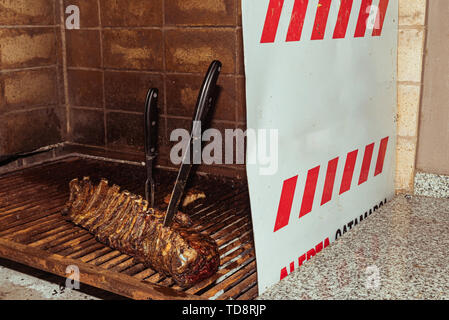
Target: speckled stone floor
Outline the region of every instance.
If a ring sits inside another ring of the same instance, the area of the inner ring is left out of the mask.
[[[259,297],[259,299],[404,299],[449,299],[449,199],[440,199],[417,196],[400,195],[345,235],[293,273]]]
[[[0,258],[0,300],[75,300],[124,299],[124,298],[102,290],[81,284],[79,290],[71,289],[65,286],[66,279],[38,270]]]
[[[438,198],[445,198],[449,199],[449,176],[418,172],[415,176],[415,182],[414,186],[415,194],[418,195],[433,197]]]

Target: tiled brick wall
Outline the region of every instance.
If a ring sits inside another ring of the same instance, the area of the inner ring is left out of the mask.
[[[59,9],[54,0],[0,0],[0,154],[10,154],[33,150],[40,147],[64,141],[67,129],[66,122],[66,114],[62,76],[62,62],[60,37],[61,33],[59,23]]]
[[[422,75],[424,47],[426,32],[426,10],[427,0],[399,0],[399,7],[398,63],[398,106],[397,147],[396,190],[399,192],[412,192],[414,182],[416,157],[418,134],[418,125],[422,88]]]
[[[159,136],[160,164],[169,165],[169,150],[172,144],[169,140],[171,130],[180,127],[189,129],[197,96],[205,73],[211,61],[217,58],[223,62],[223,68],[219,83],[221,90],[212,125],[218,129],[245,127],[244,85],[242,43],[239,0],[147,0],[64,0],[64,5],[74,4],[80,6],[81,30],[69,30],[65,31],[69,108],[69,140],[75,143],[111,150],[138,153],[143,151],[143,116],[145,95],[150,86],[159,88],[160,125]],[[228,166],[214,166],[212,171],[235,176],[243,176],[244,166]],[[201,167],[206,172],[211,168]]]

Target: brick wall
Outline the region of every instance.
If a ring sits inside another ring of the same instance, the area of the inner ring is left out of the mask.
[[[245,109],[242,43],[240,15],[240,0],[153,0],[149,1],[133,0],[64,0],[64,7],[70,4],[79,5],[81,18],[81,30],[65,30],[69,108],[69,141],[82,145],[92,146],[107,150],[135,153],[143,152],[143,116],[145,95],[150,86],[160,88],[159,164],[169,165],[170,133],[175,128],[190,128],[195,102],[205,73],[211,61],[217,59],[222,61],[223,68],[219,83],[221,90],[213,119],[212,127],[219,129],[244,127],[246,122]],[[212,168],[202,166],[201,170],[235,176],[243,176],[244,166],[216,166]]]
[[[67,129],[66,124],[66,114],[62,76],[62,63],[60,39],[59,9],[54,0],[0,0],[0,154],[10,154],[34,150],[40,147],[64,141]]]
[[[214,59],[222,60],[224,66],[220,81],[222,89],[212,125],[219,129],[245,127],[244,76],[240,14],[240,0],[69,0],[0,0],[0,130],[0,153],[18,152],[66,140],[101,151],[125,152],[140,157],[143,149],[143,107],[146,92],[149,86],[159,87],[160,91],[160,164],[169,165],[168,154],[170,148],[169,135],[172,129],[179,127],[189,128],[197,93],[209,62]],[[415,169],[419,115],[422,81],[422,64],[426,30],[426,0],[400,0],[398,64],[398,124],[396,190],[412,192]],[[65,20],[64,8],[72,4],[79,5],[81,12],[81,30],[66,30],[61,33],[60,22]],[[212,171],[234,176],[244,176],[244,166],[215,166]]]
[[[396,189],[399,192],[413,193],[418,134],[418,125],[422,88],[422,74],[424,47],[426,32],[426,10],[427,0],[399,0],[399,7],[398,64],[398,106],[397,149]]]

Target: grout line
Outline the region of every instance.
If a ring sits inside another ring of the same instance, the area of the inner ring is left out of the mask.
[[[418,141],[418,137],[417,135],[413,136],[407,136],[401,135],[397,135],[396,139],[399,140],[399,139],[405,141],[409,142],[413,144],[416,144]]]
[[[53,24],[55,25],[0,25],[0,29],[13,29],[30,28],[52,28],[60,26],[57,24]],[[53,11],[55,11],[54,9]]]
[[[398,85],[415,86],[419,86],[419,87],[423,85],[423,83],[422,82],[412,81],[397,81]]]
[[[71,108],[74,109],[88,110],[97,111],[103,111],[105,110],[101,107],[84,106],[76,105],[71,105]]]
[[[105,86],[105,74],[104,63],[103,34],[103,30],[101,14],[101,5],[100,0],[97,0],[99,25],[99,30],[100,34],[99,38],[100,42],[100,57],[101,61],[102,83],[102,92],[103,114],[104,136],[104,141],[105,147],[108,143],[107,128],[106,107]]]
[[[1,113],[0,116],[5,116],[17,114],[34,111],[43,110],[47,109],[56,108],[60,107],[59,103],[54,103],[52,104],[36,105],[29,108],[30,107],[23,106],[25,107],[24,109],[7,111],[8,112]]]
[[[106,114],[113,113],[118,113],[143,116],[143,112],[134,111],[118,109],[105,109]],[[185,120],[190,121],[193,119],[188,116],[179,116],[171,114],[161,114],[160,117],[167,121],[171,119],[174,120]],[[230,124],[238,126],[244,125],[247,123],[243,121],[225,120],[216,119],[212,121],[215,123],[222,124]],[[95,111],[101,111],[104,109],[88,106],[71,105],[71,108],[74,109],[86,110]],[[36,109],[44,109],[45,107],[35,108]],[[56,107],[58,105],[52,105],[52,106]],[[18,112],[25,111],[23,110],[17,111]]]
[[[167,75],[166,58],[166,48],[165,44],[166,36],[165,30],[166,25],[165,16],[165,0],[162,0],[162,52],[163,58],[162,56],[163,66],[163,76],[162,74],[163,82],[164,104],[164,115],[168,115],[167,89],[167,83],[168,79]],[[164,145],[169,140],[168,133],[168,121],[167,117],[163,118],[164,123],[163,134],[162,141]]]
[[[168,30],[191,29],[234,29],[236,25],[206,25],[208,24],[202,25],[165,25],[165,20],[162,26],[128,26],[124,25],[120,26],[105,26],[101,28],[103,30],[160,30],[164,29]],[[81,27],[80,30],[100,30],[100,29],[100,27]],[[162,11],[164,12],[164,6]],[[165,16],[164,14],[163,21]]]
[[[427,29],[425,25],[398,25],[398,29],[401,30],[419,30],[419,31]]]
[[[63,76],[64,88],[65,101],[66,113],[66,121],[67,139],[71,134],[71,128],[70,107],[69,86],[68,82],[67,63],[67,47],[65,29],[65,22],[64,17],[65,19],[64,11],[65,13],[63,0],[59,0],[60,8],[60,21],[61,39],[62,61]]]
[[[57,100],[60,107],[64,106],[65,108],[65,102],[63,105],[62,100],[60,87],[61,81],[63,84],[63,79],[61,79],[61,75],[60,72],[64,73],[63,72],[62,67],[62,54],[62,39],[59,38],[58,33],[57,27],[55,27],[54,32],[55,39],[56,59],[57,65],[55,68],[55,78],[56,82],[55,86],[56,88],[56,92]],[[53,1],[53,15],[55,21],[56,19],[56,3],[57,2]],[[58,16],[59,18],[59,14],[58,12]]]
[[[113,72],[117,72],[122,73],[120,72],[134,73],[154,75],[174,75],[191,76],[195,76],[203,78],[205,73],[199,72],[189,72],[167,71],[162,70],[156,71],[147,70],[141,69],[130,69],[110,68],[106,68],[84,67],[76,67],[70,66],[66,69],[71,70],[94,71],[100,71]],[[242,75],[231,73],[221,73],[220,77],[230,78],[234,77],[239,78],[244,78],[244,75]]]
[[[0,74],[5,73],[10,73],[14,72],[27,71],[31,70],[31,71],[35,70],[46,69],[57,68],[58,66],[58,64],[53,64],[51,65],[42,66],[28,67],[18,68],[8,69],[4,69],[0,70]]]
[[[235,16],[235,49],[235,76],[237,76],[240,62],[238,59],[239,57],[239,46],[238,27],[238,23],[239,1],[235,1],[235,8],[234,12]],[[239,118],[239,100],[240,100],[238,96],[238,81],[236,77],[234,79],[234,115],[235,125],[237,128],[237,122]]]

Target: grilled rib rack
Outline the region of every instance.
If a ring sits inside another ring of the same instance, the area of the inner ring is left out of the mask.
[[[137,194],[144,194],[142,182],[145,176],[145,168],[137,166],[75,157],[70,157],[65,159],[0,176],[0,256],[39,269],[65,277],[68,265],[76,265],[80,270],[80,282],[88,284],[118,294],[135,299],[254,299],[257,295],[257,275],[247,185],[243,183],[203,176],[193,176],[191,186],[204,191],[208,198],[191,205],[183,210],[191,216],[198,230],[209,233],[216,241],[220,249],[221,265],[217,274],[187,289],[178,288],[171,278],[163,276],[133,259],[96,241],[93,235],[65,220],[60,213],[69,195],[68,183],[72,178],[87,176],[98,180],[102,177],[108,177],[109,181]],[[164,196],[171,192],[170,188],[176,177],[176,172],[165,170],[156,170],[158,185],[155,205],[162,204]]]

